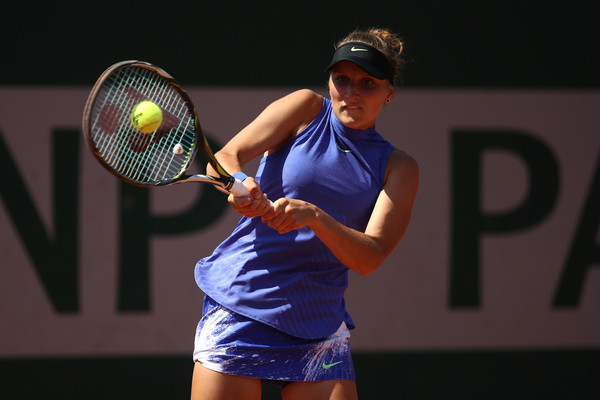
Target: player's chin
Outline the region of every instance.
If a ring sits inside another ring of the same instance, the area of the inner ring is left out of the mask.
[[[340,122],[345,126],[349,128],[354,129],[360,130],[365,129],[366,123],[365,125],[364,119],[356,116],[348,116],[345,118],[340,119]]]
[[[367,116],[363,109],[343,109],[340,115],[340,122],[346,126],[353,129],[366,129],[369,124]]]

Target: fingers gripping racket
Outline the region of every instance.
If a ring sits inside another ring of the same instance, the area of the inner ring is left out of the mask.
[[[83,116],[83,131],[86,142],[98,161],[111,172],[126,182],[143,187],[161,186],[185,182],[203,182],[212,184],[221,190],[239,196],[249,195],[244,184],[230,175],[215,158],[200,127],[196,111],[189,96],[167,72],[146,62],[131,60],[117,63],[108,68],[98,79],[87,100]],[[192,163],[199,148],[219,177],[198,174],[188,175],[184,174]]]

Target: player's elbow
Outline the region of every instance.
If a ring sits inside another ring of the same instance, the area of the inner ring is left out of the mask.
[[[355,254],[351,259],[349,267],[356,272],[363,276],[368,276],[377,270],[385,261],[396,245],[394,244],[376,239],[378,238],[371,237],[369,244],[360,251],[360,255]]]
[[[385,260],[385,254],[372,254],[367,257],[355,260],[349,268],[353,270],[362,276],[367,276],[371,274],[377,270],[381,266]]]

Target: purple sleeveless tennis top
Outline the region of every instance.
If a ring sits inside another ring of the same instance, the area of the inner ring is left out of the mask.
[[[222,305],[237,313],[264,323],[294,336],[310,339],[326,337],[336,331],[344,320],[350,329],[355,326],[345,308],[344,293],[348,285],[348,268],[342,264],[308,227],[281,235],[261,222],[260,217],[250,219],[243,217],[231,235],[217,247],[211,256],[201,259],[195,267],[195,279],[201,290]],[[387,161],[393,147],[373,129],[357,130],[344,127],[333,112],[330,100],[324,99],[323,106],[318,116],[301,132],[278,151],[261,159],[256,178],[271,200],[283,197],[300,199],[314,204],[343,224],[359,231],[364,231],[383,184]]]

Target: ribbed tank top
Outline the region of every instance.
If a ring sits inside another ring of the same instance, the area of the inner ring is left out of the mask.
[[[286,333],[302,338],[322,338],[334,333],[344,320],[351,329],[355,325],[345,308],[344,293],[348,285],[348,268],[342,264],[308,227],[293,231],[282,235],[261,222],[260,217],[252,218],[243,217],[230,236],[217,247],[211,256],[201,259],[195,267],[196,282],[203,292],[222,305],[237,313],[272,326]],[[345,127],[336,117],[332,109],[330,100],[324,99],[321,111],[311,123],[279,150],[262,158],[256,176],[262,190],[273,200],[283,197],[300,199],[314,204],[344,225],[364,232],[377,198],[382,188],[387,161],[393,147],[377,133],[375,129],[357,130]]]

